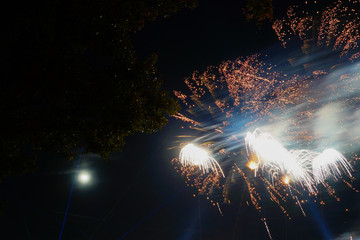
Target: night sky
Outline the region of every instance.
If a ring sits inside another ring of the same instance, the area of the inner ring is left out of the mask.
[[[163,239],[186,240],[245,240],[268,239],[268,235],[258,213],[252,205],[248,206],[240,201],[235,201],[229,206],[225,205],[222,209],[224,216],[203,197],[193,197],[194,191],[186,186],[182,178],[172,167],[170,160],[179,155],[179,149],[168,150],[174,145],[175,136],[181,134],[181,123],[172,119],[162,130],[152,135],[140,134],[126,138],[127,144],[122,153],[113,153],[107,163],[95,155],[82,155],[79,169],[90,173],[91,181],[85,185],[77,182],[75,185],[62,239]],[[265,51],[276,55],[280,44],[269,23],[265,23],[259,28],[255,23],[247,22],[242,12],[243,3],[229,1],[200,1],[199,7],[194,10],[183,10],[171,17],[147,24],[143,30],[133,37],[137,53],[142,59],[155,51],[159,56],[159,73],[163,76],[164,88],[169,91],[176,90],[187,91],[183,79],[189,76],[196,70],[204,70],[211,65],[218,66],[222,61]],[[0,186],[0,200],[6,205],[4,214],[0,219],[0,239],[58,239],[71,187],[78,162],[78,158],[72,161],[64,160],[61,156],[41,154],[37,170],[21,177],[8,177]],[[273,239],[350,239],[350,234],[360,237],[360,194],[348,188],[341,188],[337,194],[342,197],[342,202],[337,202],[323,193],[323,197],[329,201],[324,207],[313,203],[303,205],[308,217],[305,217],[292,206],[288,206],[294,217],[289,222],[275,204],[270,203],[265,206],[265,212]],[[275,3],[275,17],[280,16],[290,3],[284,4]],[[241,183],[238,190],[247,198],[248,192]]]

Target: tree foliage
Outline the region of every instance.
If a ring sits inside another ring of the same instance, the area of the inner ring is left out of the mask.
[[[85,147],[84,152],[100,153],[105,159],[110,152],[120,150],[124,143],[124,137],[140,132],[151,133],[161,128],[167,121],[166,116],[174,114],[178,109],[178,104],[161,89],[161,80],[157,74],[156,65],[157,56],[153,54],[144,60],[138,59],[131,39],[132,35],[141,30],[146,22],[155,20],[160,17],[167,17],[184,8],[195,8],[197,0],[130,0],[66,1],[54,0],[45,2],[29,1],[16,1],[6,6],[7,16],[11,23],[5,30],[5,38],[9,51],[5,67],[7,74],[1,90],[1,106],[3,114],[1,128],[0,175],[4,176],[27,169],[34,164],[34,153],[38,151],[47,151],[64,153],[71,156],[76,148]]]
[[[245,12],[246,19],[249,21],[253,20],[254,22],[255,20],[258,25],[260,25],[265,21],[267,20],[272,21],[273,19],[273,1],[271,0],[247,0],[246,8],[244,12]]]

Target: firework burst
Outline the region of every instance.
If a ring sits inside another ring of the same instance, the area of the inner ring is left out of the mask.
[[[352,177],[351,172],[353,169],[351,165],[343,155],[337,151],[333,149],[326,149],[320,154],[319,154],[313,159],[312,164],[314,180],[317,183],[324,183],[326,179],[333,178],[336,180],[342,176],[342,171]]]
[[[199,195],[204,195],[221,211],[218,198],[214,201],[211,197],[216,189],[221,190],[224,203],[231,203],[231,186],[237,183],[247,186],[250,198],[248,202],[254,205],[266,227],[269,230],[261,205],[265,198],[263,194],[276,204],[287,217],[291,218],[285,204],[289,200],[298,205],[302,215],[306,216],[306,208],[302,206],[310,199],[316,200],[321,189],[325,189],[337,201],[341,201],[331,184],[337,180],[355,191],[359,191],[351,184],[353,180],[352,175],[360,146],[360,111],[357,107],[360,103],[360,63],[356,62],[360,55],[358,46],[360,21],[355,10],[359,1],[349,1],[348,5],[339,1],[322,11],[318,11],[313,15],[296,7],[289,8],[285,18],[274,22],[273,28],[284,46],[289,46],[292,38],[296,37],[304,42],[301,47],[302,55],[295,56],[280,60],[281,67],[264,61],[270,57],[258,54],[224,62],[217,67],[209,67],[203,72],[197,71],[184,80],[189,89],[189,95],[179,91],[173,91],[185,107],[185,111],[173,117],[182,121],[195,134],[187,136],[186,142],[194,142],[211,145],[212,154],[203,148],[190,143],[181,149],[179,159],[173,159],[181,166],[176,168],[185,178],[188,185],[195,187]],[[225,176],[224,172],[228,172],[224,185],[220,182]],[[256,191],[261,182],[263,190]],[[179,148],[185,143],[180,141]],[[321,199],[320,204],[326,203]]]
[[[211,156],[209,152],[204,149],[201,148],[194,145],[194,144],[190,143],[183,147],[181,151],[179,156],[180,162],[183,166],[187,167],[188,166],[198,166],[201,171],[205,174],[210,172],[208,171],[212,171],[225,177],[225,176],[220,166],[216,160]]]
[[[254,156],[258,159],[257,166],[264,171],[268,172],[272,180],[280,179],[284,177],[284,181],[287,185],[291,181],[298,183],[307,188],[309,192],[314,193],[316,192],[316,188],[314,185],[314,181],[311,175],[311,169],[308,168],[311,166],[311,161],[315,153],[305,150],[298,150],[288,151],[281,143],[277,141],[269,134],[263,133],[257,128],[253,133],[248,132],[245,140],[249,155]]]
[[[341,178],[344,173],[351,177],[352,166],[341,153],[333,149],[326,149],[321,153],[308,150],[292,150],[288,151],[281,143],[277,141],[268,133],[262,133],[260,129],[256,129],[253,133],[248,132],[245,139],[247,151],[251,159],[257,159],[257,161],[251,160],[250,163],[255,172],[260,168],[270,174],[272,180],[282,178],[285,184],[296,183],[306,187],[309,192],[313,194],[317,192],[316,184],[321,183],[325,184],[325,181],[330,178],[336,179]]]

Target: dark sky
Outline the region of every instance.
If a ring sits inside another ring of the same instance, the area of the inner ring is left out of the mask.
[[[82,156],[80,169],[89,171],[93,177],[91,183],[85,187],[77,183],[75,186],[63,235],[63,240],[96,239],[135,239],[214,240],[240,239],[245,240],[268,239],[268,235],[259,215],[252,205],[248,207],[239,202],[223,207],[224,217],[204,198],[194,198],[192,189],[186,188],[182,178],[176,174],[169,161],[178,155],[178,150],[167,150],[174,145],[175,136],[181,133],[181,124],[171,119],[169,124],[161,131],[152,135],[136,135],[127,139],[127,145],[122,153],[114,153],[108,162],[101,161],[99,157],[91,155]],[[247,22],[242,14],[241,1],[200,1],[200,6],[193,11],[185,10],[169,18],[150,23],[133,38],[139,56],[144,57],[155,51],[159,56],[159,72],[163,75],[164,87],[168,90],[185,90],[184,77],[188,76],[195,70],[203,70],[210,65],[219,65],[222,61],[263,51],[279,43],[269,24],[265,24],[260,28],[253,23]],[[38,170],[25,176],[6,179],[0,186],[0,200],[5,203],[6,209],[0,221],[0,239],[58,239],[76,167],[77,161],[67,161],[57,156],[41,155]],[[305,219],[301,214],[296,214],[292,221],[288,221],[276,206],[269,204],[265,210],[269,226],[274,239],[333,239],[343,233],[357,229],[360,224],[359,212],[360,195],[348,189],[338,192],[344,198],[340,203],[330,199],[328,205],[309,204],[304,207],[308,215]],[[274,14],[279,15],[288,5],[277,2]]]
[[[277,42],[277,37],[273,32],[269,23],[265,23],[260,29],[253,23],[247,22],[242,12],[243,4],[239,1],[228,1],[200,1],[200,6],[192,11],[186,10],[166,19],[162,19],[156,22],[148,24],[140,33],[136,35],[135,42],[138,54],[143,57],[152,52],[156,52],[159,56],[159,68],[165,79],[165,86],[171,89],[178,88],[184,88],[183,80],[185,76],[189,76],[195,70],[203,70],[208,66],[212,65],[216,66],[225,60],[233,60],[239,57],[258,52],[272,45]]]

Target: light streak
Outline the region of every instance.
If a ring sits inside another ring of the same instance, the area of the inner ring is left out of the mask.
[[[285,199],[279,192],[268,180],[263,177],[261,177],[261,178],[266,185],[267,185],[266,189],[270,196],[270,199],[276,203],[280,208],[284,214],[288,217],[289,221],[291,219],[290,216],[285,208],[281,203],[280,200],[285,201],[286,201]],[[276,195],[274,194],[275,192],[276,194]],[[278,197],[275,196],[278,195]],[[279,196],[280,198],[280,199],[278,198]]]
[[[301,210],[304,216],[306,217],[306,215],[301,205],[300,201],[299,201],[297,196],[295,196],[297,203]]]
[[[250,196],[251,201],[253,204],[255,208],[258,212],[261,212],[261,207],[259,203],[260,199],[261,200],[260,196],[257,192],[254,186],[250,182],[243,171],[235,164],[234,165],[238,171],[245,181],[248,188],[248,189]]]
[[[356,192],[359,192],[359,190],[358,190],[354,187],[347,181],[343,179],[343,182],[349,187]]]
[[[201,124],[196,121],[187,117],[180,113],[176,113],[178,114],[173,115],[173,117],[181,120],[184,122],[188,122],[192,124],[194,125],[192,126],[196,126]]]
[[[221,214],[222,217],[223,215],[223,214],[220,207],[218,202],[216,203],[220,214]]]
[[[324,184],[324,185],[326,189],[327,190],[329,195],[333,197],[335,199],[337,200],[335,201],[340,201],[340,198],[336,196],[336,193],[334,188],[330,186],[326,181]]]
[[[70,192],[69,197],[66,208],[64,218],[62,224],[60,233],[59,238],[59,240],[61,240],[63,233],[64,228],[65,226],[66,220],[68,213],[73,192],[77,177],[78,171],[79,169],[82,156],[82,152],[84,151],[85,147],[82,147],[79,151],[78,161],[76,169],[75,174],[72,185]]]
[[[273,239],[270,232],[269,228],[266,221],[266,218],[263,218],[262,220],[265,226],[270,240],[272,240]]]

